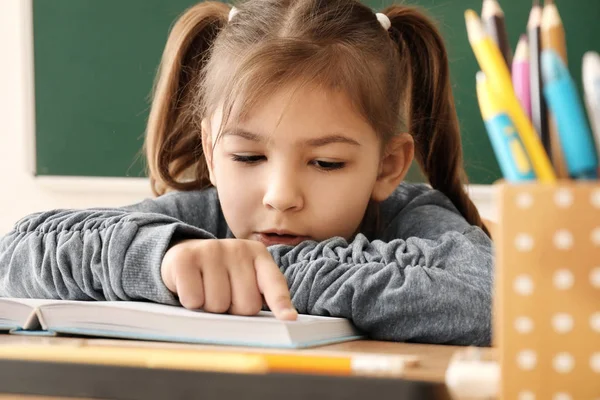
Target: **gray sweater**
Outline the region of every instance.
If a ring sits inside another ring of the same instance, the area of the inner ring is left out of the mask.
[[[371,240],[359,233],[350,243],[338,237],[321,242],[307,241],[294,247],[279,245],[267,248],[287,279],[294,305],[300,313],[346,317],[373,339],[469,345],[489,345],[491,339],[492,243],[482,230],[467,223],[446,196],[425,186],[403,183],[380,207],[381,228]],[[127,207],[112,209],[56,210],[32,214],[18,221],[13,230],[0,240],[0,297],[50,298],[80,300],[144,300],[179,305],[177,298],[162,283],[160,272],[161,259],[172,242],[184,238],[228,238],[232,236],[221,211],[216,191],[212,188],[202,191],[174,192]]]

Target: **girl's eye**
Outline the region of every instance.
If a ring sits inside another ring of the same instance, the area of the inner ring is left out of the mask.
[[[233,161],[245,163],[249,164],[253,164],[263,160],[264,159],[266,159],[266,157],[259,155],[255,155],[247,156],[234,154],[232,157]]]
[[[345,167],[346,162],[332,162],[317,160],[310,162],[318,168],[325,171],[331,171],[341,169]],[[244,155],[232,154],[232,161],[248,164],[255,164],[261,161],[266,160],[266,157],[261,155]]]
[[[319,168],[323,170],[328,171],[336,170],[344,168],[345,164],[344,162],[332,162],[316,160],[312,162]]]

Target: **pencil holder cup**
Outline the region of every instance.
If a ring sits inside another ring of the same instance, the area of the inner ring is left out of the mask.
[[[496,193],[499,201],[499,225],[495,236],[496,254],[494,312],[494,345],[499,348],[501,371],[501,399],[535,400],[544,399],[561,400],[600,399],[600,184],[564,181],[555,185],[533,184],[498,184]]]

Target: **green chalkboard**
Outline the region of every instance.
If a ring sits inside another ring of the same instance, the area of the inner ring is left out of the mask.
[[[36,174],[41,175],[132,177],[144,176],[144,160],[140,152],[149,108],[149,97],[154,77],[171,24],[183,10],[197,1],[191,0],[33,0],[36,126]],[[462,132],[467,172],[472,183],[491,183],[499,177],[500,173],[477,108],[474,77],[478,68],[467,41],[463,14],[466,7],[480,11],[482,0],[408,0],[407,3],[422,5],[437,19],[449,49],[453,86]],[[569,62],[576,81],[581,82],[581,57],[586,50],[600,50],[600,0],[556,0],[567,31]],[[520,34],[524,32],[531,1],[519,0],[500,0],[506,15],[509,35],[513,49]],[[392,0],[373,0],[365,2],[375,10],[381,9]]]

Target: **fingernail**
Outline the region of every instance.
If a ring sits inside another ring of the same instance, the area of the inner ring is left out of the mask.
[[[298,314],[297,310],[296,310],[292,308],[286,308],[281,311],[281,316],[283,319],[290,320],[294,320],[297,318]]]

